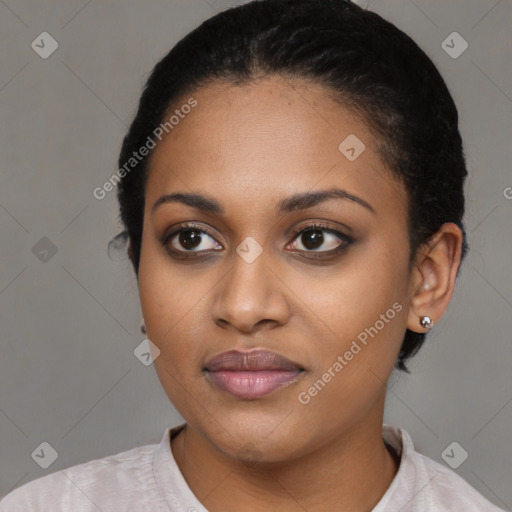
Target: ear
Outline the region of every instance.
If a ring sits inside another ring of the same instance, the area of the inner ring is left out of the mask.
[[[440,228],[430,239],[429,241],[418,249],[411,275],[411,285],[409,290],[410,302],[407,324],[407,328],[413,332],[424,333],[430,330],[421,326],[420,321],[421,316],[429,316],[435,324],[440,320],[447,308],[453,294],[456,279],[461,260],[463,237],[461,229],[453,223],[445,223]]]

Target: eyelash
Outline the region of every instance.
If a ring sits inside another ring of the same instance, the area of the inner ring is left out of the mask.
[[[322,223],[314,223],[298,229],[294,232],[292,242],[305,232],[317,230],[321,230],[333,235],[343,242],[334,249],[325,251],[299,250],[299,253],[305,253],[311,256],[301,256],[310,259],[318,259],[331,257],[337,254],[354,242],[353,238]],[[215,249],[206,251],[196,251],[174,250],[169,247],[169,242],[176,236],[183,232],[190,231],[196,231],[202,234],[206,234],[215,240],[215,235],[208,229],[203,226],[191,223],[184,223],[179,225],[179,229],[174,230],[168,234],[164,234],[160,241],[171,255],[175,257],[185,259],[196,258],[217,252]]]

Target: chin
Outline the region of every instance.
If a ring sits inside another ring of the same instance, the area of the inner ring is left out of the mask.
[[[248,465],[283,462],[297,458],[303,455],[309,444],[311,432],[302,432],[300,425],[282,424],[287,415],[282,413],[278,418],[259,414],[256,418],[252,415],[224,415],[222,425],[211,423],[199,426],[200,431],[219,451]]]

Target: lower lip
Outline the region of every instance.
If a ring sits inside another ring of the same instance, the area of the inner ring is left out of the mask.
[[[286,386],[296,381],[301,374],[301,371],[281,370],[240,371],[221,371],[208,372],[209,377],[215,386],[229,393],[237,398],[246,400],[257,399],[267,395],[279,388]]]

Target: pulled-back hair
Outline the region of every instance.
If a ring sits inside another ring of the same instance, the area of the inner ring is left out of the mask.
[[[467,253],[467,247],[462,220],[464,212],[463,184],[467,174],[458,124],[458,113],[445,83],[433,63],[411,38],[375,13],[366,10],[346,0],[257,0],[220,13],[207,20],[177,43],[154,68],[143,91],[136,115],[123,142],[118,165],[124,165],[163,121],[168,112],[193,91],[215,82],[242,85],[273,75],[310,80],[325,87],[330,96],[363,118],[376,136],[381,156],[396,177],[403,182],[408,193],[408,217],[411,265],[418,249],[446,222],[453,222],[461,228],[464,236],[462,258]],[[138,276],[143,222],[145,190],[150,152],[119,182],[118,195],[121,220],[125,228],[124,234],[129,240],[129,257]],[[424,342],[425,334],[406,330],[396,367],[407,372],[405,361],[416,353]]]

